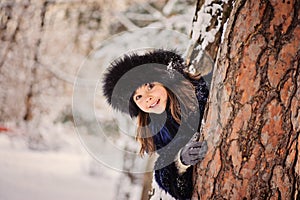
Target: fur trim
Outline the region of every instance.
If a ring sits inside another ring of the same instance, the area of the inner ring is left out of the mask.
[[[103,93],[106,98],[108,103],[115,109],[122,112],[129,114],[133,117],[137,116],[139,110],[131,98],[134,91],[140,86],[151,81],[152,82],[156,81],[160,82],[166,77],[162,77],[161,72],[166,72],[171,70],[175,70],[181,74],[184,74],[185,65],[183,63],[183,58],[174,51],[170,51],[159,49],[140,55],[134,53],[130,55],[126,55],[123,57],[114,61],[108,69],[104,75],[103,84]],[[137,68],[143,65],[143,69],[139,71]]]
[[[155,178],[154,173],[153,172],[152,185],[151,183],[152,188],[151,193],[152,193],[150,198],[148,199],[155,200],[175,200],[175,198],[174,198],[160,187],[156,181]]]
[[[181,148],[177,155],[177,159],[175,161],[176,166],[178,170],[178,173],[181,174],[185,173],[186,171],[191,165],[187,165],[183,164],[180,158],[180,155],[182,150]]]

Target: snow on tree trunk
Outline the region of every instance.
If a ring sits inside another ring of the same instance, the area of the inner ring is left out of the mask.
[[[285,1],[269,1],[239,0],[235,3],[229,19],[223,43],[215,66],[205,124],[202,128],[202,132],[209,145],[209,149],[206,157],[197,167],[195,171],[195,183],[194,198],[205,199],[300,199],[300,115],[299,111],[300,105],[300,78],[299,74],[300,42],[300,2],[291,0]]]
[[[211,64],[202,59],[204,56],[204,49],[210,58],[215,61],[222,36],[228,16],[232,8],[232,2],[224,0],[225,1],[215,0],[197,0],[195,13],[193,19],[192,25],[192,29],[190,35],[190,41],[186,50],[185,55],[186,64],[191,65],[189,66],[190,72],[203,75],[202,76],[206,75],[211,72],[212,68]],[[196,69],[196,73],[192,71]],[[196,67],[193,70],[192,66]]]

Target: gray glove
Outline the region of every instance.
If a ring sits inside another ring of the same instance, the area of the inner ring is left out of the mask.
[[[207,142],[205,141],[201,142],[190,140],[182,149],[180,154],[180,158],[181,162],[185,165],[194,165],[198,163],[200,161],[202,161],[206,154],[208,148],[207,146]]]

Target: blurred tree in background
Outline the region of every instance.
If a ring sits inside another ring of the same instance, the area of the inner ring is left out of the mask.
[[[92,51],[98,47],[100,43],[114,35],[125,31],[148,27],[175,30],[185,34],[189,33],[195,5],[195,1],[173,0],[153,0],[149,1],[141,0],[56,0],[39,0],[35,1],[13,0],[1,0],[0,5],[0,86],[0,132],[9,135],[10,139],[21,138],[26,142],[27,148],[36,151],[62,151],[65,147],[67,138],[73,135],[72,127],[74,121],[72,113],[72,99],[73,85],[80,65]],[[115,190],[117,199],[130,199],[137,195],[133,193],[141,192],[143,181],[143,175],[133,174],[125,174],[121,179]],[[100,121],[107,130],[119,137],[119,133],[114,127],[114,121],[100,118]],[[89,168],[89,174],[94,175],[98,173],[94,161]],[[138,143],[128,141],[124,146],[125,150]],[[132,165],[127,163],[125,154],[124,163],[124,170]],[[88,116],[82,116],[87,123],[96,123],[89,120]],[[93,130],[85,130],[87,135],[92,134]],[[137,190],[133,190],[134,185],[138,186]],[[147,187],[143,196],[147,196]],[[160,40],[168,40],[168,38],[160,38]],[[101,113],[101,106],[97,112]],[[102,68],[107,66],[98,66]]]

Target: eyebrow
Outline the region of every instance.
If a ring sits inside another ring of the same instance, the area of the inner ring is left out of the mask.
[[[140,88],[146,87],[144,83],[143,85],[142,85],[139,87],[134,91],[132,96],[136,95],[136,91]]]

